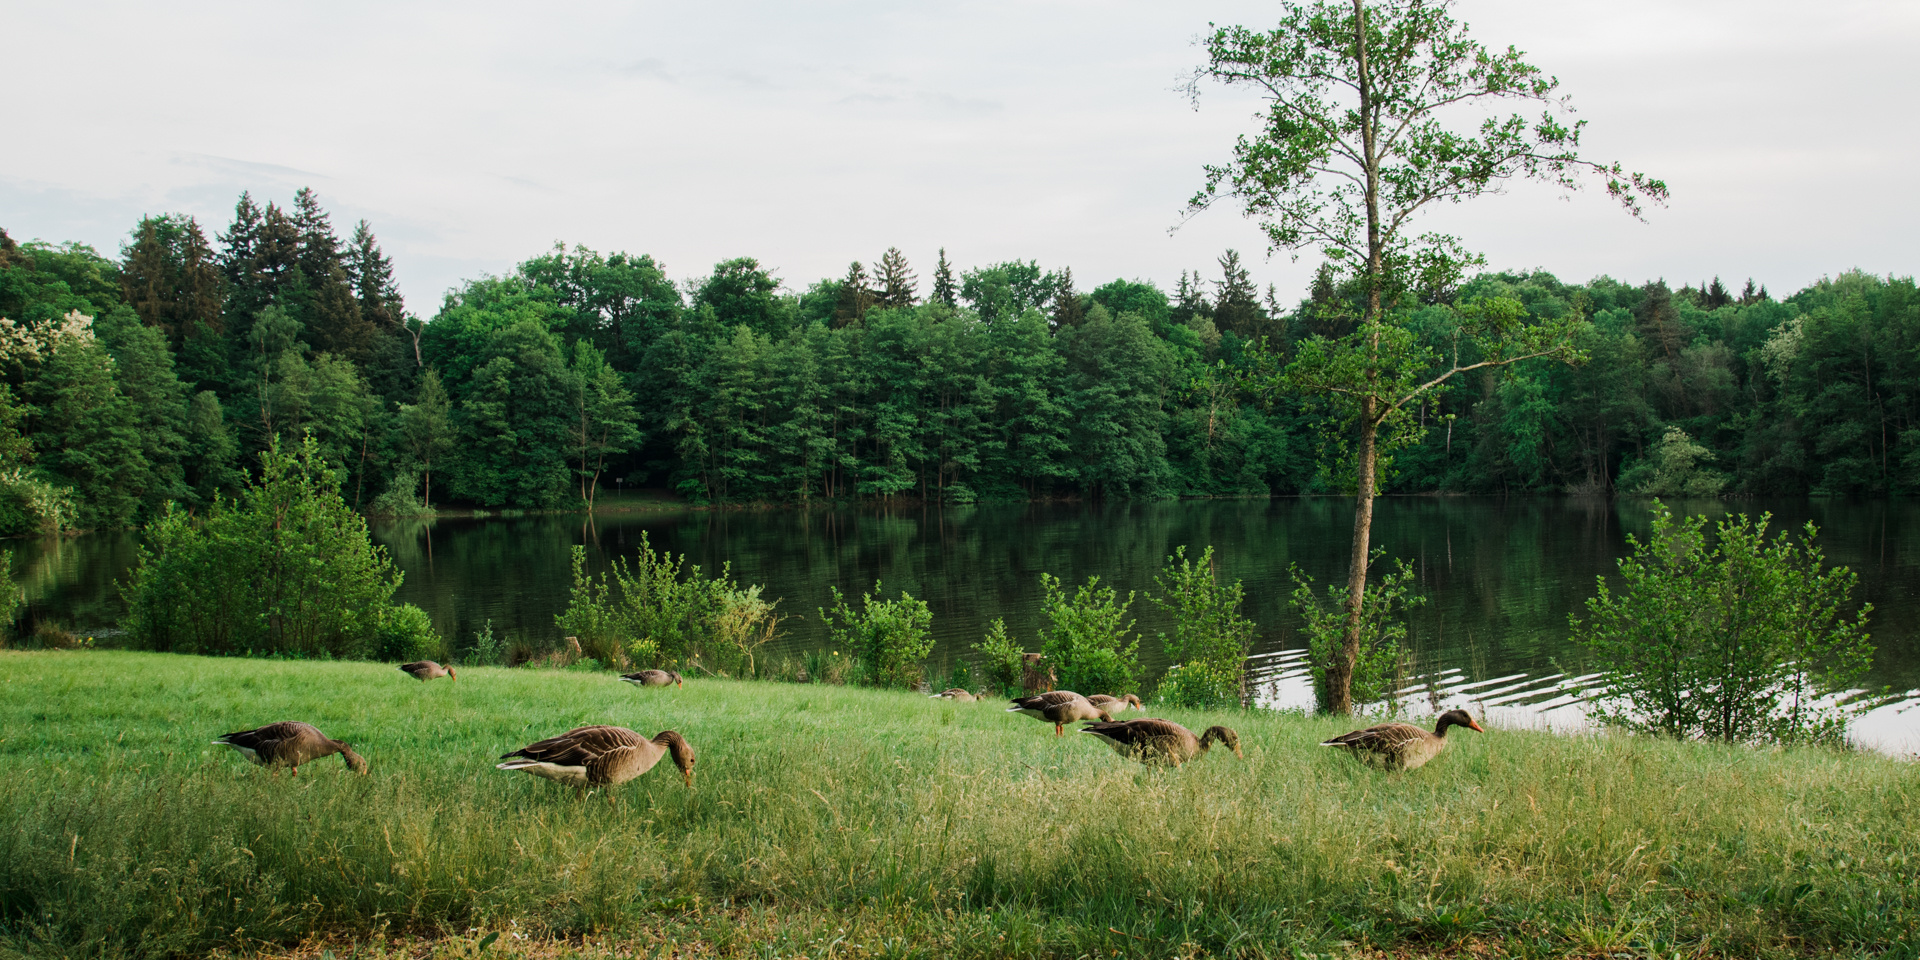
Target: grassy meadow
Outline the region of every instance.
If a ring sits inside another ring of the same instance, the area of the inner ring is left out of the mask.
[[[643,957],[1293,956],[1378,950],[1397,955],[1914,955],[1920,933],[1920,766],[1877,756],[1508,731],[1466,732],[1432,765],[1405,775],[1369,769],[1315,743],[1351,725],[1291,715],[1154,711],[1196,729],[1222,722],[1240,731],[1247,759],[1218,750],[1181,770],[1145,770],[1085,737],[983,704],[953,704],[910,694],[822,686],[692,680],[682,689],[634,689],[603,673],[475,667],[423,686],[385,664],[230,660],[116,652],[5,653],[0,669],[0,953],[40,957],[166,957],[210,952],[438,956],[601,954]],[[697,785],[689,791],[668,762],[639,780],[580,802],[569,788],[492,768],[499,753],[588,722],[683,732],[698,752]],[[279,719],[306,719],[367,757],[371,775],[352,776],[335,756],[277,778],[209,739]]]

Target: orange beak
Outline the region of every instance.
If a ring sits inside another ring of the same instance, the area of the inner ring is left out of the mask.
[[[1469,727],[1477,732],[1485,732],[1483,728],[1475,722],[1470,721],[1468,725]]]
[[[457,682],[457,674],[452,666],[448,666],[448,671],[449,677],[451,681]]]

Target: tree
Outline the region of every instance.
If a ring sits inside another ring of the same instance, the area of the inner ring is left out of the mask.
[[[420,469],[424,485],[422,506],[431,510],[431,479],[433,464],[454,450],[455,428],[451,418],[451,403],[437,371],[429,368],[422,379],[415,404],[400,405],[397,421],[401,448]]]
[[[1350,713],[1349,679],[1360,649],[1373,505],[1385,453],[1418,437],[1418,403],[1464,372],[1540,357],[1576,358],[1571,342],[1578,318],[1531,324],[1515,302],[1481,304],[1450,331],[1451,360],[1419,340],[1402,315],[1388,314],[1408,293],[1445,286],[1478,262],[1454,236],[1407,233],[1416,216],[1435,204],[1457,203],[1500,191],[1510,179],[1534,179],[1574,190],[1585,173],[1603,175],[1608,193],[1638,217],[1641,200],[1664,201],[1665,183],[1583,158],[1578,151],[1583,122],[1565,126],[1554,118],[1557,81],[1525,62],[1517,50],[1496,51],[1476,42],[1448,13],[1449,0],[1355,0],[1349,5],[1316,0],[1284,3],[1280,25],[1265,33],[1238,26],[1219,28],[1205,40],[1209,62],[1194,73],[1188,91],[1196,97],[1202,80],[1255,88],[1269,104],[1261,133],[1238,138],[1231,164],[1207,167],[1205,185],[1189,203],[1190,215],[1229,197],[1261,225],[1273,250],[1316,248],[1360,285],[1364,296],[1355,331],[1346,337],[1309,339],[1287,371],[1291,387],[1328,397],[1336,422],[1348,424],[1355,481],[1354,535],[1348,563],[1347,635],[1330,669],[1331,711]],[[1512,99],[1546,106],[1537,122],[1520,115],[1485,118],[1485,113]]]
[[[1866,632],[1869,603],[1850,618],[1844,613],[1858,577],[1845,567],[1824,567],[1824,556],[1814,543],[1818,530],[1809,522],[1798,542],[1785,531],[1767,540],[1768,514],[1753,522],[1743,513],[1718,522],[1709,538],[1704,515],[1675,522],[1669,508],[1655,501],[1650,539],[1628,538],[1632,555],[1619,561],[1622,590],[1616,595],[1601,576],[1584,620],[1570,616],[1575,640],[1592,653],[1604,671],[1596,713],[1604,722],[1659,735],[1731,742],[1841,740],[1849,710],[1820,704],[1821,697],[1847,689],[1867,673],[1874,649]]]
[[[1167,558],[1155,581],[1161,592],[1149,596],[1149,601],[1173,618],[1175,633],[1160,635],[1167,660],[1174,665],[1156,693],[1156,698],[1178,706],[1219,707],[1241,705],[1245,692],[1246,661],[1257,626],[1241,614],[1245,588],[1239,579],[1223,583],[1210,545],[1196,558],[1188,558],[1183,545]]]
[[[945,254],[944,248],[940,248],[939,257],[934,276],[932,293],[929,301],[952,307],[957,306],[957,292],[952,271]]]
[[[858,260],[850,264],[847,274],[840,284],[838,301],[833,316],[833,327],[838,328],[858,324],[876,301],[876,292],[872,289],[866,269]]]
[[[877,287],[875,305],[884,308],[912,307],[917,301],[917,279],[898,247],[890,247],[883,255],[877,266],[875,281]]]
[[[363,657],[379,654],[380,634],[396,612],[390,601],[402,578],[384,549],[371,543],[365,522],[340,497],[336,476],[321,459],[317,445],[310,439],[284,453],[276,441],[262,456],[262,477],[236,500],[216,500],[202,522],[170,507],[146,527],[136,566],[124,589],[129,606],[128,631],[136,645],[149,650],[210,654],[280,653],[306,656]]]
[[[142,218],[134,233],[134,240],[123,249],[123,265],[120,276],[124,298],[146,324],[161,328],[170,343],[176,345],[197,325],[219,332],[225,296],[224,281],[215,257],[197,221],[176,214]]]
[[[569,440],[575,456],[582,500],[589,511],[593,508],[599,481],[608,456],[624,453],[639,443],[643,436],[636,425],[638,418],[633,396],[618,374],[591,344],[583,341],[575,344],[573,361],[569,369],[572,413]]]

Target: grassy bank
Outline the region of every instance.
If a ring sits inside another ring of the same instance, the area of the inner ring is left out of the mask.
[[[1314,744],[1344,725],[1305,717],[1155,711],[1196,729],[1220,721],[1240,730],[1247,760],[1220,751],[1180,771],[1142,770],[1080,734],[1055,741],[1048,726],[986,705],[950,704],[913,695],[816,686],[690,681],[684,689],[636,690],[597,673],[473,668],[424,686],[381,664],[222,660],[116,652],[0,653],[0,948],[35,956],[159,956],[401,936],[430,938],[463,957],[489,932],[506,932],[489,950],[515,952],[549,939],[633,945],[638,956],[675,938],[710,956],[1291,955],[1373,945],[1398,952],[1806,954],[1913,950],[1920,911],[1920,767],[1876,756],[1498,731],[1460,736],[1446,755],[1411,775],[1381,774]],[[681,730],[699,751],[698,788],[689,792],[668,767],[584,804],[557,785],[491,768],[497,754],[578,724]],[[277,719],[307,719],[368,757],[371,776],[350,776],[336,757],[276,779],[208,739]]]

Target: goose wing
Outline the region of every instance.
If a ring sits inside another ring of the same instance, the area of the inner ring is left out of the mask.
[[[538,762],[567,767],[586,767],[596,758],[622,747],[633,747],[646,742],[646,738],[629,729],[615,726],[596,725],[572,729],[564,734],[542,740],[501,756],[502,760],[519,757]]]
[[[1429,732],[1413,725],[1402,723],[1387,723],[1352,732],[1322,742],[1322,745],[1346,747],[1384,753],[1398,753],[1410,745],[1424,741],[1432,736]]]
[[[257,728],[225,734],[213,742],[238,747],[261,753],[270,753],[273,745],[286,741],[296,740],[308,735],[325,739],[316,728],[303,722],[291,721],[281,721]]]
[[[1082,695],[1072,691],[1058,690],[1013,699],[1014,710],[1043,710],[1047,708],[1085,699]]]

